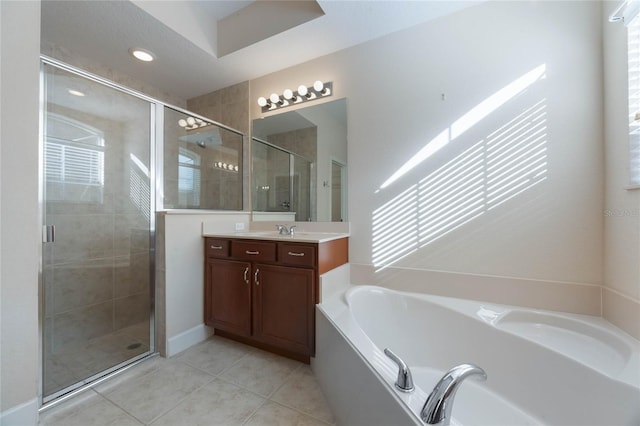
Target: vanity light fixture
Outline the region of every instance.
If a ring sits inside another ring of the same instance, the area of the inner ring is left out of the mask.
[[[187,130],[193,130],[202,127],[208,126],[209,124],[201,119],[189,116],[185,119],[182,119],[178,120],[178,125],[181,127],[185,128]]]
[[[332,82],[323,82],[319,80],[314,82],[312,86],[300,85],[296,91],[289,89],[284,89],[282,96],[281,96],[276,93],[272,93],[269,98],[261,97],[257,98],[257,103],[261,108],[262,112],[266,112],[293,105],[329,96],[332,94]]]
[[[234,172],[238,172],[240,168],[236,165],[234,165],[219,161],[213,163],[214,168],[220,169],[224,171]]]
[[[139,48],[130,48],[129,50],[130,54],[136,58],[137,59],[144,62],[150,62],[154,60],[155,59],[155,55],[151,52],[147,50]]]

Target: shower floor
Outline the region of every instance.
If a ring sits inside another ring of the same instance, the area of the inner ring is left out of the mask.
[[[92,339],[81,345],[77,345],[47,356],[45,360],[44,375],[44,395],[48,396],[98,373],[106,370],[139,355],[149,351],[149,321],[144,321],[114,332]]]

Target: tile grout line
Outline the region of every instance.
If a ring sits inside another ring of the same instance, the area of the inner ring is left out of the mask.
[[[145,425],[146,424],[123,408],[118,405],[113,401],[99,393],[98,393],[106,402],[112,405],[123,412],[129,417],[141,425]]]
[[[118,404],[114,401],[109,398],[107,394],[103,394],[94,389],[94,391],[123,411],[134,418],[137,421],[144,425],[149,425],[158,420],[158,419],[174,409],[184,401],[188,396],[212,382],[216,377],[208,373],[204,373],[212,378],[201,386],[188,393],[184,396],[178,400],[176,404],[170,408],[162,412],[158,415],[152,418],[149,422],[145,422],[140,419],[131,413],[126,409]],[[156,373],[160,370],[160,368],[156,368],[138,377],[134,378],[136,381],[151,374]],[[174,361],[187,366],[193,368],[187,364],[178,360]],[[167,359],[165,362],[169,361],[171,359]]]
[[[309,413],[305,412],[300,409],[281,401],[277,401],[272,399],[275,394],[289,382],[296,371],[304,369],[305,364],[302,364],[293,371],[290,375],[283,383],[269,398],[270,401],[295,411],[299,413],[312,418],[321,422],[330,425],[334,425],[331,423],[329,423],[324,420],[317,417]],[[326,403],[326,397],[321,393]],[[331,413],[331,414],[333,418],[333,413]]]
[[[174,406],[163,412],[157,416],[147,423],[143,423],[148,426],[159,420],[161,418],[177,408],[180,404],[196,392],[213,382],[217,378],[208,374],[212,378],[208,382],[188,393],[177,402]]]

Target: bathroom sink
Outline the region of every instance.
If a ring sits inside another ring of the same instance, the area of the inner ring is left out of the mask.
[[[318,243],[346,237],[349,235],[342,233],[318,232],[306,232],[304,231],[294,232],[294,235],[284,235],[275,230],[273,231],[256,231],[240,232],[225,234],[209,234],[204,236],[231,238],[259,239],[268,240],[279,240],[305,242],[313,242]]]

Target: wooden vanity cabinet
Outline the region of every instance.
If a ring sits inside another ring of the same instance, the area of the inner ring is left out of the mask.
[[[337,240],[325,246],[317,243],[287,242],[239,239],[223,239],[207,237],[205,241],[205,323],[216,328],[216,334],[230,338],[306,362],[314,355],[315,335],[315,316],[314,307],[319,299],[318,283],[320,274],[347,262],[347,239]]]
[[[251,271],[251,264],[247,262],[209,258],[206,263],[205,308],[205,324],[244,336],[251,336],[251,305],[252,297],[250,277]]]

